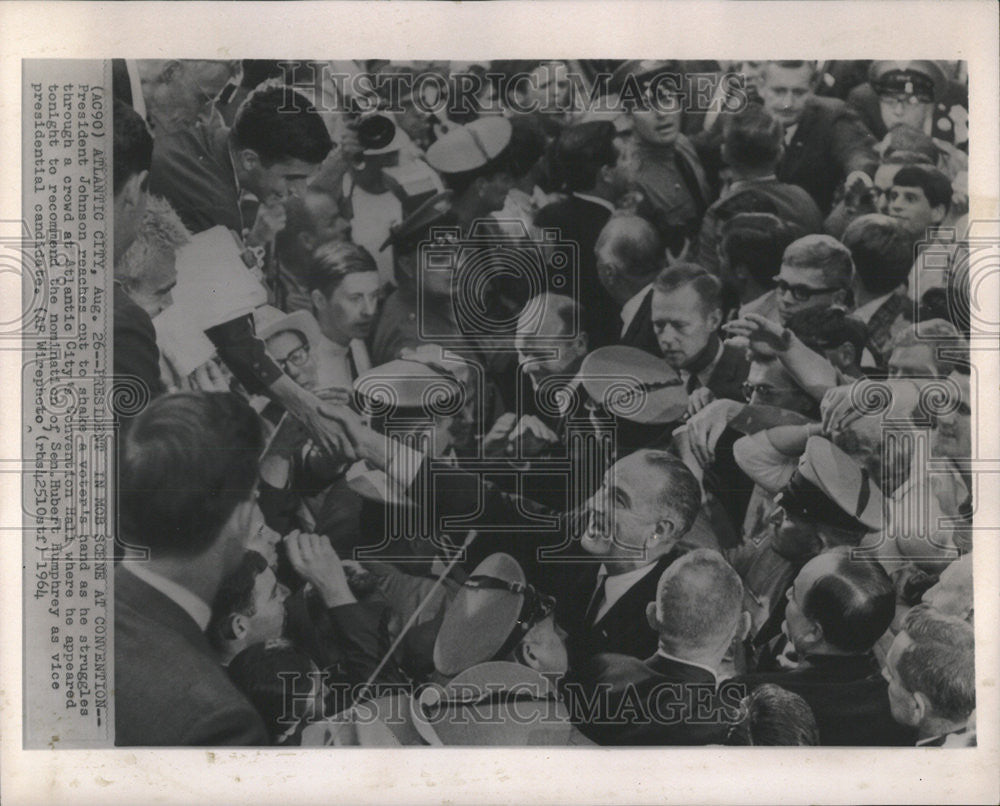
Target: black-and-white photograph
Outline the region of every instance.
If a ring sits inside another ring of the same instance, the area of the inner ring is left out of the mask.
[[[0,531],[7,542],[0,568],[0,786],[10,804],[454,804],[989,803],[997,801],[1000,535],[1000,257],[998,9],[978,1],[816,2],[328,2],[0,4],[1,144],[12,159],[0,195],[0,423]]]
[[[115,744],[120,745],[680,745],[973,746],[976,741],[971,522],[968,258],[953,233],[967,229],[968,93],[964,63],[927,60],[793,61],[561,60],[449,62],[158,59],[114,62],[114,378],[142,398],[118,431],[118,556],[115,578]]]

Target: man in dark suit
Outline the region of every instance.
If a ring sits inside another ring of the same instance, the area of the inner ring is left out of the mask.
[[[729,725],[737,719],[743,687],[718,681],[720,666],[734,643],[743,639],[749,626],[749,617],[742,609],[743,588],[738,576],[719,553],[709,549],[695,549],[674,562],[659,578],[655,600],[647,604],[646,616],[658,635],[658,650],[646,660],[615,654],[598,655],[576,670],[563,687],[569,699],[572,714],[586,736],[602,744],[629,745],[697,745],[724,742]]]
[[[895,612],[895,590],[888,575],[879,563],[852,561],[849,547],[840,547],[820,554],[803,566],[788,593],[783,636],[778,638],[756,671],[737,679],[750,689],[771,682],[803,697],[813,710],[819,728],[821,745],[848,746],[913,745],[912,732],[893,721],[887,687],[872,649],[891,623]]]
[[[654,281],[651,303],[652,324],[658,339],[660,350],[667,364],[679,371],[689,393],[708,400],[724,398],[743,401],[742,383],[746,380],[749,364],[743,350],[731,344],[721,342],[718,332],[722,319],[722,291],[720,281],[699,265],[688,263],[678,263],[663,270]]]
[[[479,535],[466,550],[465,566],[471,568],[484,557],[501,549],[515,557],[534,586],[556,597],[555,620],[567,632],[571,666],[599,652],[613,652],[647,658],[656,650],[656,635],[643,618],[647,603],[652,600],[659,574],[682,553],[678,543],[692,527],[702,496],[696,479],[680,460],[663,451],[641,450],[620,459],[606,472],[599,492],[588,501],[581,515],[562,515],[522,497],[504,493],[477,474],[459,472],[450,466],[435,474],[432,461],[400,444],[387,445],[385,438],[363,426],[357,416],[343,407],[330,407],[330,413],[350,431],[364,459],[375,468],[385,469],[392,480],[434,513],[436,529],[450,531],[449,523],[461,523],[460,529],[476,529]]]
[[[210,605],[222,580],[237,567],[245,550],[251,523],[256,514],[257,458],[264,445],[258,418],[250,406],[234,395],[185,393],[161,397],[134,421],[120,449],[119,522],[123,541],[146,554],[124,559],[115,572],[115,743],[120,746],[173,745],[266,745],[265,727],[252,707],[228,680],[203,632],[211,616]]]
[[[595,247],[598,277],[604,288],[614,301],[620,312],[621,330],[618,343],[643,350],[660,357],[659,344],[652,327],[651,317],[652,283],[664,264],[664,246],[654,227],[641,216],[629,214],[616,216],[610,220],[601,231]]]
[[[875,139],[856,112],[839,99],[817,97],[814,92],[818,76],[815,63],[807,61],[772,61],[766,63],[761,74],[760,94],[766,109],[782,123],[785,133],[785,151],[777,168],[777,178],[781,181],[801,186],[809,192],[824,215],[830,211],[834,193],[845,177],[856,169],[872,174],[878,162],[874,151]]]
[[[535,217],[535,225],[540,228],[558,228],[562,240],[576,243],[579,260],[577,274],[578,299],[585,303],[584,326],[590,337],[592,349],[618,342],[618,324],[612,313],[618,307],[598,279],[594,248],[599,234],[614,210],[614,202],[627,190],[627,178],[618,165],[623,144],[617,137],[614,124],[604,121],[577,124],[564,130],[556,143],[554,158],[563,188],[571,194],[565,199],[542,208]]]

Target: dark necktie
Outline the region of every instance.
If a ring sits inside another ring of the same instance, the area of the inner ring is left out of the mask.
[[[689,376],[686,385],[686,390],[689,395],[702,386],[702,384],[697,373],[692,372]]]

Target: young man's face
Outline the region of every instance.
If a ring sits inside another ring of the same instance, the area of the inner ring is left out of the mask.
[[[666,147],[674,144],[681,132],[681,121],[683,113],[683,105],[681,97],[668,89],[666,82],[661,82],[656,98],[650,101],[648,109],[636,109],[631,114],[633,125],[633,135],[638,141],[654,147]]]
[[[141,277],[128,283],[128,293],[131,299],[145,311],[152,319],[173,303],[172,292],[177,283],[176,260],[174,252],[151,253],[145,272]]]
[[[661,352],[667,364],[676,369],[684,368],[706,347],[713,333],[717,331],[721,321],[721,312],[717,310],[706,311],[704,304],[693,286],[689,284],[665,293],[655,289],[652,299],[651,318]]]
[[[778,301],[778,314],[783,325],[794,315],[804,310],[830,307],[842,293],[842,289],[833,289],[825,279],[822,269],[795,267],[783,264],[776,278]]]
[[[571,341],[553,341],[543,346],[535,343],[537,337],[560,336],[565,332],[565,326],[559,316],[547,310],[537,332],[531,319],[524,315],[519,319],[515,339],[519,362],[521,369],[528,377],[536,389],[545,378],[557,375],[569,374],[575,370],[587,351],[585,337],[579,335]]]
[[[805,414],[813,407],[812,399],[794,383],[792,377],[783,367],[779,360],[763,361],[755,360],[750,363],[745,389],[753,391],[748,400],[750,404],[774,406]]]
[[[889,194],[889,215],[900,220],[910,233],[921,238],[927,237],[927,229],[932,226],[937,226],[942,222],[945,216],[945,210],[943,206],[932,207],[922,188],[894,185]]]
[[[305,195],[308,181],[315,175],[319,168],[319,164],[311,164],[295,158],[282,160],[265,167],[255,152],[246,148],[241,154],[241,161],[245,172],[241,178],[244,185],[264,204],[268,205],[285,202],[292,194],[301,198]]]
[[[761,72],[760,94],[766,109],[783,124],[786,129],[798,123],[807,104],[813,93],[812,70],[807,64],[797,68],[790,68],[768,63]]]
[[[249,630],[247,636],[248,644],[281,637],[285,621],[285,601],[289,594],[289,590],[278,582],[272,569],[268,567],[257,576],[254,587],[253,600],[254,615],[244,616]]]
[[[568,655],[565,641],[567,633],[555,623],[554,618],[551,614],[531,628],[522,640],[525,651],[530,653],[533,658],[532,667],[543,674],[563,675],[568,671]]]
[[[320,291],[312,291],[312,298],[320,328],[325,336],[338,344],[345,345],[353,338],[364,339],[368,337],[375,319],[378,304],[380,288],[380,280],[377,272],[354,272],[347,274],[329,297],[324,297]]]
[[[821,540],[814,525],[786,512],[783,508],[778,507],[772,519],[774,530],[771,544],[773,551],[783,558],[793,561],[798,561],[805,557],[813,556],[819,552],[822,546]]]
[[[873,194],[877,212],[884,215],[888,215],[889,205],[889,195],[892,189],[893,181],[895,176],[903,166],[892,164],[880,164],[877,168],[873,178]]]

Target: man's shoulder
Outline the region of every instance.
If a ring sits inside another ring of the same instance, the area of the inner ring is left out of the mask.
[[[116,745],[165,745],[260,744],[267,740],[259,718],[249,703],[230,681],[195,623],[174,603],[140,581],[118,572],[116,576],[115,640]]]

